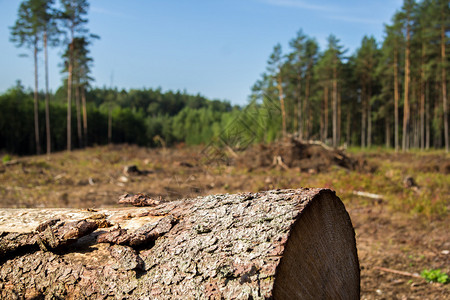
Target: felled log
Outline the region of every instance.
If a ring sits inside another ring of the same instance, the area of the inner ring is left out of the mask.
[[[295,190],[277,190],[252,194],[218,195],[165,203],[152,207],[89,210],[59,209],[0,209],[0,299],[38,299],[42,298],[93,299],[182,299],[359,299],[360,285],[360,274],[353,227],[343,204],[333,191],[322,189],[299,189]]]

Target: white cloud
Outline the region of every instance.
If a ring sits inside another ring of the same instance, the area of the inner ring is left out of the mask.
[[[336,11],[340,9],[336,7],[328,5],[319,5],[312,3],[308,3],[307,1],[297,0],[263,0],[265,3],[276,6],[280,6],[293,8],[297,8],[309,10],[320,11]]]
[[[381,20],[365,18],[361,18],[349,16],[339,15],[334,15],[332,16],[328,16],[327,18],[339,21],[342,21],[350,23],[355,23],[370,24],[374,24],[378,25],[383,23],[383,21]]]

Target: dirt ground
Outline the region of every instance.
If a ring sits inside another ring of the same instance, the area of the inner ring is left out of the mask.
[[[144,193],[165,201],[210,194],[248,192],[281,188],[312,187],[325,187],[334,189],[343,201],[351,217],[356,232],[358,253],[361,269],[361,299],[450,299],[450,284],[428,283],[421,278],[394,273],[388,270],[393,270],[415,274],[425,269],[441,269],[444,273],[450,274],[450,218],[450,156],[443,153],[420,154],[416,153],[398,154],[380,151],[351,154],[344,152],[335,152],[328,156],[316,148],[308,151],[305,157],[298,157],[303,152],[301,146],[289,142],[271,147],[260,145],[238,154],[232,150],[219,150],[212,147],[157,149],[148,149],[125,145],[106,146],[42,156],[16,158],[0,165],[0,207],[67,207],[88,208],[115,206],[121,194],[128,193]],[[380,194],[380,200],[356,195],[355,190]],[[407,175],[415,178],[415,186],[406,186],[402,179]]]

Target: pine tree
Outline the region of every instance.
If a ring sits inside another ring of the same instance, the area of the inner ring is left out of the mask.
[[[39,16],[39,12],[42,1],[38,0],[29,0],[21,3],[18,12],[18,17],[14,25],[10,28],[11,32],[11,36],[10,40],[15,43],[17,47],[25,47],[31,49],[33,53],[34,65],[34,125],[35,135],[36,153],[39,154],[41,153],[40,137],[39,133],[38,102],[38,53],[41,49],[39,44],[43,27],[42,20]]]
[[[272,53],[268,61],[268,66],[267,68],[269,72],[271,77],[275,80],[277,89],[278,91],[278,95],[281,107],[282,121],[282,134],[284,138],[287,134],[286,116],[283,86],[283,69],[284,59],[282,53],[281,45],[277,44],[274,48]]]
[[[75,34],[86,34],[88,30],[84,26],[87,22],[86,16],[89,5],[86,0],[61,0],[61,2],[63,9],[61,13],[61,19],[69,34],[69,38],[67,42],[69,46],[67,68],[68,75],[67,84],[67,150],[71,152],[72,146],[72,139],[71,135],[72,131],[71,126],[72,93],[73,75],[74,53],[74,44]]]
[[[365,129],[367,128],[367,146],[371,148],[372,140],[372,123],[371,119],[372,111],[371,106],[372,92],[375,68],[377,64],[378,56],[378,50],[375,38],[364,36],[360,47],[357,51],[356,64],[356,71],[361,79],[362,101],[362,132],[363,130],[361,144],[363,148],[366,144],[364,138],[366,135]]]

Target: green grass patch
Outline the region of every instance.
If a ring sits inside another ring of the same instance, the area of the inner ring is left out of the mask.
[[[444,284],[446,284],[450,282],[449,276],[445,273],[440,271],[442,270],[439,269],[426,269],[422,271],[420,275],[426,280],[429,282],[436,282]]]

